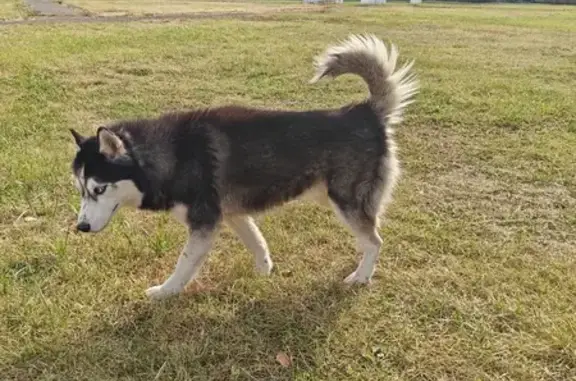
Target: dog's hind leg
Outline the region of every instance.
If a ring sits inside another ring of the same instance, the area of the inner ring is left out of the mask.
[[[226,222],[236,233],[244,244],[253,254],[255,258],[256,270],[263,275],[269,275],[272,269],[273,265],[270,255],[267,243],[260,230],[254,221],[252,217],[246,216],[231,216],[226,218]]]
[[[336,214],[340,220],[355,236],[357,243],[357,249],[362,253],[362,257],[355,271],[348,276],[344,281],[349,284],[358,283],[370,283],[379,255],[380,248],[382,244],[382,240],[377,231],[377,222],[376,209],[373,215],[367,213],[366,209],[362,207],[362,203],[350,202],[352,203],[345,202],[342,198],[332,195],[330,199]]]
[[[162,285],[151,287],[146,290],[146,294],[152,298],[159,299],[180,293],[189,282],[197,275],[211,248],[216,229],[201,229],[203,230],[192,231],[189,237],[188,241],[177,262],[175,269],[171,275]]]

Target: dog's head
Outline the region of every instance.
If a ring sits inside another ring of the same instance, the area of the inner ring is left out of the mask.
[[[117,210],[124,205],[139,207],[142,201],[143,195],[136,185],[134,178],[137,167],[136,162],[130,154],[121,138],[108,128],[100,127],[97,132],[96,136],[84,137],[72,129],[71,132],[79,149],[73,162],[72,168],[78,190],[81,194],[82,200],[76,228],[83,232],[98,232],[105,228]]]

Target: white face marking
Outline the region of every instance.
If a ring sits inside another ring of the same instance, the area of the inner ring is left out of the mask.
[[[123,180],[113,183],[104,183],[98,182],[92,178],[86,179],[80,176],[84,174],[82,169],[76,179],[76,185],[82,195],[81,207],[78,217],[78,224],[89,224],[90,228],[90,232],[98,232],[105,228],[117,210],[122,206],[128,206],[139,207],[142,201],[143,195],[131,180]]]
[[[79,171],[77,175],[74,176],[75,184],[76,187],[79,193],[83,194],[83,185],[85,181],[84,178],[84,167],[82,167]]]

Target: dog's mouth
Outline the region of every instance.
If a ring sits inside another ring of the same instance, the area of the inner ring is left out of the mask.
[[[112,210],[109,218],[106,222],[99,230],[95,231],[95,233],[104,230],[108,225],[112,219],[117,209],[119,208],[119,204],[116,204]]]
[[[106,228],[110,222],[112,220],[113,216],[119,207],[120,206],[118,202],[113,208],[108,219],[104,225],[98,229],[93,229],[91,226],[90,230],[85,230],[79,229],[77,226],[77,230],[82,231],[88,233],[96,233],[100,232]]]

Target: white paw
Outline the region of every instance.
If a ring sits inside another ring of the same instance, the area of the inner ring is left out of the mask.
[[[256,264],[256,271],[261,275],[267,276],[270,275],[273,267],[273,263],[269,258],[268,260],[260,262]]]
[[[345,278],[344,282],[347,284],[369,284],[371,281],[371,277],[370,275],[360,274],[356,271]]]
[[[155,286],[151,287],[146,290],[146,294],[149,298],[158,300],[160,299],[164,299],[177,294],[182,290],[170,288],[160,285],[159,286]]]

